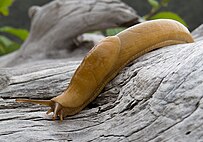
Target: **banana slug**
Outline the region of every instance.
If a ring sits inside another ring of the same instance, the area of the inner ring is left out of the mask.
[[[60,120],[69,115],[73,115],[79,112],[98,96],[107,83],[114,78],[123,67],[131,61],[148,52],[155,49],[170,45],[186,43],[190,43],[193,42],[193,38],[187,28],[178,22],[173,20],[161,19],[157,20],[147,21],[137,25],[131,27],[117,34],[117,35],[108,37],[101,41],[96,46],[91,49],[75,72],[67,89],[60,95],[49,100],[41,100],[19,99],[15,100],[18,102],[26,102],[44,105],[52,107],[48,110],[47,114],[54,112],[52,117],[54,121],[59,115]]]

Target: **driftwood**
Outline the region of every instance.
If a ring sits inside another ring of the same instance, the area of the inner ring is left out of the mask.
[[[38,62],[25,64],[15,68],[3,68],[0,70],[1,76],[0,95],[2,98],[0,102],[1,111],[0,124],[0,137],[1,141],[90,141],[151,141],[185,141],[183,142],[200,141],[203,139],[203,129],[202,125],[203,103],[202,99],[203,95],[203,75],[203,40],[200,36],[203,32],[202,29],[193,33],[197,40],[195,43],[170,46],[148,53],[132,62],[120,72],[118,76],[107,85],[99,97],[84,110],[80,113],[74,116],[66,118],[63,122],[51,121],[51,117],[45,114],[47,108],[36,105],[14,103],[14,98],[22,97],[31,98],[50,98],[61,93],[65,89],[80,61],[59,60]]]
[[[48,59],[79,57],[84,56],[89,49],[84,50],[84,46],[82,43],[83,50],[81,50],[80,45],[79,41],[77,39],[81,34],[98,30],[114,27],[123,26],[127,26],[133,24],[138,23],[138,17],[135,11],[131,8],[118,0],[56,0],[42,7],[34,6],[30,8],[29,13],[32,21],[30,30],[30,34],[28,38],[24,43],[21,48],[21,49],[14,53],[4,57],[0,58],[0,67],[11,66],[31,61],[39,60]]]
[[[0,141],[27,141],[31,142],[42,141],[72,141],[76,142],[81,141],[83,142],[90,141],[96,142],[101,141],[117,141],[126,142],[131,141],[135,142],[154,141],[173,141],[194,142],[203,140],[203,129],[202,125],[203,121],[203,75],[203,25],[193,32],[196,42],[189,44],[184,44],[165,47],[146,54],[132,62],[127,66],[107,85],[99,96],[84,110],[74,116],[68,117],[62,122],[56,121],[52,121],[50,116],[44,114],[48,108],[37,105],[25,104],[14,102],[15,98],[35,98],[48,99],[60,94],[67,87],[72,75],[81,61],[81,58],[53,59],[48,59],[41,61],[33,58],[33,62],[24,63],[14,67],[8,67],[0,68]],[[11,61],[10,63],[6,65],[11,65]]]

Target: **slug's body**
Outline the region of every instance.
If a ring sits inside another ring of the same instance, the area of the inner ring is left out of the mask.
[[[61,120],[68,115],[73,115],[79,112],[87,105],[97,97],[101,91],[109,81],[113,79],[123,67],[131,61],[148,52],[154,49],[170,45],[193,42],[193,39],[189,31],[180,23],[173,20],[152,20],[154,21],[149,21],[136,25],[125,30],[114,36],[108,37],[102,41],[92,49],[84,59],[81,64],[78,68],[73,76],[69,85],[66,91],[60,95],[50,100],[36,100],[18,99],[17,102],[28,102],[41,104],[50,106],[51,108],[47,113],[54,112],[53,119],[59,116]]]

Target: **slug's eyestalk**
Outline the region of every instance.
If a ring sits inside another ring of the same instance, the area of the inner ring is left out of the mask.
[[[62,105],[61,105],[58,103],[51,100],[41,100],[25,99],[16,99],[16,102],[24,102],[29,103],[38,104],[51,107],[47,112],[46,114],[50,114],[52,111],[53,113],[52,119],[55,120],[59,115],[59,117],[62,122],[63,118],[63,112],[62,107],[63,109]]]
[[[53,110],[53,114],[52,119],[55,120],[59,115],[59,117],[62,122],[63,118],[63,112],[62,107],[63,109],[62,105],[58,104],[60,103],[55,103],[54,106],[55,107],[51,110]]]

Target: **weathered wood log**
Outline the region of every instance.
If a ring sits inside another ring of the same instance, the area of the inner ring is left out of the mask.
[[[30,34],[28,38],[21,47],[18,51],[4,57],[0,57],[0,67],[7,66],[12,66],[31,61],[46,59],[66,58],[75,57],[80,57],[85,55],[89,48],[85,49],[83,46],[80,48],[74,43],[77,43],[77,37],[84,33],[113,27],[124,26],[129,24],[133,24],[138,23],[138,17],[135,11],[130,7],[118,0],[58,0],[54,1],[41,7],[35,7],[30,8],[29,13],[32,21],[31,24]]]
[[[203,129],[202,125],[203,107],[203,50],[202,27],[192,33],[196,39],[196,43],[170,46],[159,49],[149,53],[135,60],[123,69],[116,78],[109,83],[98,98],[84,110],[80,113],[74,116],[65,118],[62,123],[51,121],[51,118],[44,113],[47,108],[36,105],[25,104],[21,104],[14,102],[14,98],[24,97],[27,98],[50,98],[60,94],[67,86],[73,73],[79,64],[80,60],[72,62],[71,59],[57,60],[48,60],[41,62],[28,63],[18,67],[4,68],[0,69],[0,99],[0,137],[1,141],[11,141],[15,139],[15,141],[76,141],[133,141],[137,142],[144,141],[185,141],[183,142],[200,141],[203,139]]]

